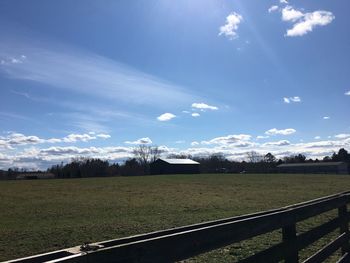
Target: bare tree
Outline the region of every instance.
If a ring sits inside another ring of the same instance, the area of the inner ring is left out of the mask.
[[[149,165],[152,161],[153,162],[158,159],[161,153],[161,150],[156,146],[150,146],[142,144],[135,148],[134,147],[133,153],[135,157],[136,160],[144,167],[145,171],[145,173],[147,173],[149,169]]]
[[[263,156],[257,152],[255,151],[250,151],[252,152],[247,152],[246,155],[249,162],[253,163],[257,163],[263,160]]]
[[[150,153],[150,162],[154,162],[155,161],[159,158],[162,151],[156,146],[152,147],[151,146]]]

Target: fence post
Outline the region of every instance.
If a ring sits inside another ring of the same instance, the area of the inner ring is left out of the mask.
[[[294,223],[294,224],[286,226],[282,228],[282,238],[283,242],[287,242],[291,244],[292,244],[293,249],[290,250],[292,251],[288,251],[288,253],[285,258],[285,263],[297,263],[298,261],[298,251],[296,241],[296,223]]]
[[[347,205],[346,204],[338,208],[338,216],[340,219],[340,234],[349,232],[348,215],[347,209]],[[349,241],[348,241],[342,245],[341,249],[342,255],[343,255],[348,252],[349,252],[350,245],[349,247]]]

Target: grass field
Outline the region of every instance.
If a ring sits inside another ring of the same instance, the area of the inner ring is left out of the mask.
[[[134,177],[95,178],[27,181],[0,181],[0,261],[77,245],[87,242],[100,241],[130,235],[244,214],[279,207],[343,191],[350,189],[350,176],[330,175],[258,175],[203,174],[199,175],[178,175]],[[269,237],[238,244],[201,256],[190,261],[201,262],[211,261],[222,262],[233,261],[243,256],[253,253],[252,249],[278,240],[279,235],[274,233]],[[311,225],[315,222],[307,222],[306,225]],[[323,220],[326,215],[318,220]]]

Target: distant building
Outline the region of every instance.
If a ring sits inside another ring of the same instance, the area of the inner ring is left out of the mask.
[[[160,158],[150,164],[150,170],[151,174],[194,174],[199,173],[199,163],[190,159],[164,159]]]
[[[19,180],[27,180],[44,179],[51,179],[55,178],[55,175],[51,173],[22,173],[18,175],[17,175],[16,179]]]
[[[333,174],[348,174],[348,167],[347,163],[341,162],[319,162],[315,163],[296,163],[282,164],[277,166],[279,172],[284,173],[312,173]]]

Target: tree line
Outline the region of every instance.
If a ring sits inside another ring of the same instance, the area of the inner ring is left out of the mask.
[[[95,158],[74,158],[70,163],[54,165],[45,171],[37,171],[34,173],[41,173],[45,172],[54,174],[56,178],[72,178],[95,177],[122,176],[129,176],[148,175],[150,172],[150,164],[161,156],[162,152],[158,147],[140,145],[133,150],[133,157],[120,164],[118,163],[109,163],[108,161]],[[273,154],[269,153],[262,155],[254,151],[248,152],[244,161],[236,161],[228,160],[223,154],[214,154],[207,157],[193,157],[189,155],[184,155],[178,154],[168,155],[167,158],[183,159],[187,158],[192,159],[200,163],[200,172],[205,173],[276,173],[278,172],[277,165],[284,163],[300,163],[335,162],[339,161],[348,163],[350,168],[350,154],[342,147],[338,152],[334,152],[331,156],[325,156],[322,160],[314,159],[307,159],[305,155],[301,154],[288,156],[278,160]],[[0,171],[0,179],[15,179],[17,175],[29,172],[24,169],[11,168],[6,171]]]

